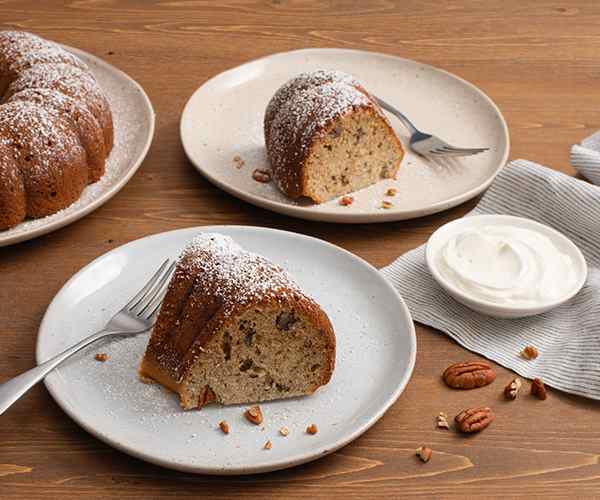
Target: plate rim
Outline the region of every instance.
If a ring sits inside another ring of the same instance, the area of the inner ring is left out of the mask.
[[[151,101],[149,97],[141,85],[126,73],[99,57],[83,50],[63,44],[58,44],[62,47],[78,56],[86,58],[127,80],[135,87],[140,94],[145,105],[145,111],[149,118],[149,131],[142,149],[140,153],[131,164],[132,166],[119,181],[102,194],[88,204],[62,217],[24,232],[12,236],[4,237],[0,234],[0,247],[4,247],[33,239],[57,230],[73,223],[83,218],[107,202],[126,186],[128,182],[139,169],[147,155],[154,138],[155,130],[156,114]]]
[[[390,54],[375,51],[329,47],[330,48],[310,48],[272,53],[243,63],[219,73],[204,81],[189,97],[180,116],[179,131],[181,144],[188,159],[201,175],[218,188],[250,204],[281,214],[305,220],[351,224],[391,222],[418,218],[438,213],[457,206],[479,195],[489,187],[506,164],[510,153],[510,135],[507,123],[498,105],[482,90],[474,84],[448,71],[426,63]],[[492,175],[478,186],[463,193],[421,209],[405,209],[375,213],[328,213],[316,212],[300,207],[265,198],[245,191],[230,185],[203,169],[199,162],[193,158],[184,138],[183,128],[191,108],[191,103],[205,86],[226,75],[262,61],[291,54],[307,54],[321,52],[359,54],[382,57],[390,60],[414,63],[434,71],[440,72],[460,82],[473,90],[492,107],[500,121],[506,145],[503,156]]]
[[[258,226],[244,225],[211,225],[207,226],[195,226],[152,234],[132,241],[108,251],[91,261],[70,277],[55,295],[46,310],[37,334],[35,353],[36,362],[41,363],[40,341],[49,321],[49,315],[54,309],[56,300],[69,286],[92,266],[110,254],[147,239],[164,235],[168,233],[181,233],[197,231],[205,232],[232,229],[251,230],[260,232],[281,233],[297,238],[312,240],[341,252],[360,265],[376,273],[389,291],[395,296],[406,321],[410,346],[409,360],[403,375],[398,381],[396,387],[388,400],[363,423],[331,446],[320,446],[309,454],[292,453],[285,459],[262,466],[239,466],[232,468],[225,468],[213,466],[200,466],[165,458],[141,452],[113,439],[79,417],[70,405],[67,399],[61,399],[59,387],[45,377],[44,384],[55,402],[72,420],[89,433],[112,447],[136,458],[167,468],[189,473],[215,475],[239,475],[263,473],[292,467],[315,460],[332,453],[352,442],[373,426],[391,407],[404,391],[413,374],[416,360],[417,344],[415,325],[407,305],[398,291],[372,264],[349,251],[322,239],[300,233]]]

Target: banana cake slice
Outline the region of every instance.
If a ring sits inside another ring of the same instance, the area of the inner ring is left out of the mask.
[[[182,407],[186,409],[196,408],[213,401],[224,405],[255,402],[308,395],[329,382],[335,364],[335,335],[328,317],[316,302],[304,294],[288,274],[265,258],[245,250],[229,237],[219,234],[203,233],[192,240],[182,253],[171,281],[140,367],[140,376],[151,378],[179,395]]]

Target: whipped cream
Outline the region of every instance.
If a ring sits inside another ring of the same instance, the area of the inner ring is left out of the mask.
[[[510,225],[488,225],[484,223],[463,230],[454,234],[438,252],[437,261],[438,268],[445,278],[463,292],[474,298],[504,305],[523,306],[541,305],[560,299],[577,284],[576,266],[571,257],[562,252],[550,238],[534,230]]]

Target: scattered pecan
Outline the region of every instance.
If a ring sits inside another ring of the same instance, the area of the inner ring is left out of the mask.
[[[426,446],[422,446],[416,449],[416,454],[420,459],[421,461],[426,463],[430,460],[432,455],[432,449]]]
[[[97,353],[95,356],[95,360],[99,361],[100,362],[105,362],[107,361],[109,357],[107,353]]]
[[[436,418],[438,428],[449,429],[449,425],[447,419],[448,418],[446,413],[442,412],[440,412]]]
[[[306,432],[309,434],[313,435],[317,433],[318,431],[317,426],[313,423],[314,424],[310,424],[306,429]]]
[[[245,161],[238,155],[237,155],[233,157],[233,161],[235,165],[236,168],[238,169],[242,168],[245,164]]]
[[[517,395],[521,388],[522,384],[520,378],[514,378],[504,389],[504,395],[506,399],[512,400],[516,399]]]
[[[267,183],[271,181],[271,174],[270,170],[256,169],[255,169],[252,174],[253,179],[258,182],[265,183]]]
[[[272,443],[269,439],[264,445],[264,449],[270,450],[272,447]]]
[[[256,425],[260,425],[263,421],[263,417],[262,412],[259,406],[253,406],[246,410],[244,414],[247,420]]]
[[[342,206],[347,206],[351,205],[354,201],[354,198],[351,196],[342,196],[344,197],[340,198],[339,203]]]
[[[488,363],[477,361],[472,361],[453,364],[446,369],[443,374],[443,379],[448,386],[459,389],[471,389],[481,387],[489,384],[495,380],[496,374]]]
[[[229,424],[225,421],[221,421],[219,424],[219,426],[221,430],[224,434],[229,434],[230,430]]]
[[[388,209],[392,207],[393,205],[392,203],[386,200],[383,200],[381,206],[384,209]]]
[[[288,436],[289,432],[288,428],[286,427],[281,427],[279,430],[280,435],[285,436],[283,437]]]
[[[527,346],[521,351],[520,355],[524,358],[528,360],[536,359],[538,357],[539,353],[537,349],[535,347],[531,346]]]
[[[386,191],[386,195],[392,197],[396,195],[398,191],[398,189],[396,188],[390,188]]]
[[[479,408],[472,408],[464,410],[455,416],[455,421],[459,430],[464,433],[473,433],[478,432],[484,429],[494,420],[495,416],[490,408],[484,407]]]
[[[531,385],[531,394],[538,398],[538,399],[543,400],[547,399],[547,392],[544,384],[542,380],[538,378],[533,378]]]

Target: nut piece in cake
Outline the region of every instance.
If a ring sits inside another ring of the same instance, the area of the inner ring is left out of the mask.
[[[404,154],[401,144],[383,112],[358,81],[350,75],[338,71],[318,70],[313,72],[300,74],[282,86],[275,94],[267,106],[264,121],[264,131],[267,153],[273,173],[273,179],[280,190],[291,198],[307,197],[319,204],[395,176]]]

